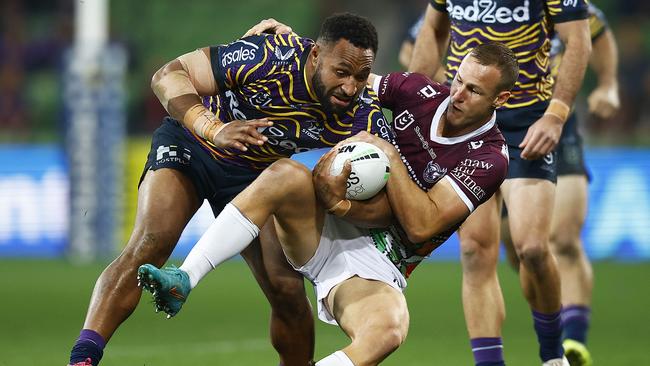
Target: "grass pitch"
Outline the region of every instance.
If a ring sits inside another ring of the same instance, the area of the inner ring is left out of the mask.
[[[202,282],[178,316],[169,320],[154,312],[149,295],[143,297],[137,310],[114,336],[105,351],[102,366],[123,365],[277,365],[277,357],[268,339],[269,308],[244,262],[235,260],[216,270]],[[0,261],[0,366],[19,365],[64,365],[81,326],[94,282],[105,265],[74,266],[64,261],[24,260],[5,260]],[[460,298],[460,267],[458,263],[428,262],[421,265],[411,279],[406,294],[411,314],[411,327],[406,343],[383,364],[388,365],[473,365],[465,329]],[[600,262],[594,266],[596,280],[589,346],[597,365],[650,365],[650,294],[648,283],[650,276],[650,263],[625,264]],[[539,365],[536,342],[528,309],[519,289],[518,278],[503,264],[500,269],[500,278],[506,300],[507,316],[504,331],[505,355],[509,365]],[[316,336],[316,355],[318,359],[347,344],[347,337],[337,328],[317,321]]]

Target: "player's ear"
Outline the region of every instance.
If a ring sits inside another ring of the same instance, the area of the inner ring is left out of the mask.
[[[496,108],[500,107],[505,104],[511,95],[511,91],[503,91],[498,93],[494,101],[493,106]]]
[[[313,66],[316,66],[318,62],[318,57],[320,56],[322,49],[319,43],[315,43],[311,50],[312,60]]]

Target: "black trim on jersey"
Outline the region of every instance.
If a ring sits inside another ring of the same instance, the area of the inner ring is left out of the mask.
[[[224,88],[224,84],[225,82],[221,70],[219,66],[219,46],[210,46],[209,49],[211,65],[212,70],[215,82],[217,86],[217,92],[222,92]]]
[[[580,20],[588,19],[590,18],[590,14],[587,8],[577,12],[565,13],[563,12],[562,14],[555,16],[549,16],[551,22],[556,24],[561,23]],[[548,8],[547,13],[548,15]]]
[[[445,5],[440,5],[435,2],[435,0],[431,0],[430,3],[433,8],[441,12],[447,12],[446,7],[446,2]]]

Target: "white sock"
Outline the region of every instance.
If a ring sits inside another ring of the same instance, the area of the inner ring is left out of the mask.
[[[342,351],[337,351],[332,354],[324,358],[317,362],[315,366],[354,366],[354,364],[346,354]]]
[[[196,286],[201,279],[217,266],[228,259],[238,254],[250,244],[259,234],[259,228],[249,220],[233,205],[229,202],[208,229],[202,236],[190,252],[183,263],[179,268],[188,273],[192,289]]]

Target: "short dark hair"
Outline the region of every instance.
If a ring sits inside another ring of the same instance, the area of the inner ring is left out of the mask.
[[[336,42],[342,38],[347,40],[356,47],[364,49],[371,49],[376,56],[378,45],[378,39],[377,32],[373,24],[367,18],[350,13],[338,13],[332,15],[325,19],[323,23],[318,37],[318,41],[328,42]]]
[[[519,68],[517,58],[512,50],[502,43],[496,42],[488,42],[477,46],[470,51],[470,55],[477,60],[479,64],[486,66],[490,66],[494,65],[501,72],[501,80],[497,86],[497,92],[508,91],[513,88],[517,80],[519,73]]]

